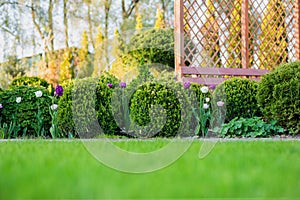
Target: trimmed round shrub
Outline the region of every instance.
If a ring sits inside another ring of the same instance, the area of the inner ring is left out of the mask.
[[[101,127],[105,134],[109,134],[111,135],[116,134],[120,132],[120,130],[114,118],[114,116],[112,112],[112,106],[116,106],[112,104],[112,97],[114,90],[117,86],[119,82],[118,79],[113,76],[109,74],[104,74],[100,77],[96,90],[96,108],[98,121]]]
[[[127,47],[127,53],[131,56],[136,60],[138,64],[144,63],[148,64],[155,63],[166,65],[173,68],[175,67],[174,54],[174,29],[152,29],[150,30],[143,31],[133,36],[130,41]],[[123,61],[126,63],[131,61],[125,59],[131,59],[126,56]]]
[[[188,101],[188,90],[184,89],[181,83],[170,82],[166,83],[154,82],[150,82],[139,86],[130,99],[130,116],[136,127],[135,126],[136,135],[143,134],[139,136],[147,137],[156,136],[164,137],[185,136],[194,134],[193,129],[195,127],[191,127],[192,109],[191,102]]]
[[[117,78],[107,74],[103,74],[99,79],[91,78],[71,80],[62,83],[62,87],[64,88],[64,94],[60,97],[58,105],[58,128],[65,137],[74,136],[86,137],[90,138],[100,134],[99,125],[104,133],[109,134],[114,134],[118,130],[118,126],[114,120],[111,109],[111,95],[112,95],[114,86],[118,84]],[[112,83],[111,87],[107,86]]]
[[[218,101],[223,101],[226,106],[226,114],[225,121],[228,122],[237,117],[249,118],[256,116],[262,116],[256,99],[258,84],[258,82],[252,81],[248,79],[236,78],[232,78],[225,81],[216,87],[214,94],[214,98]]]
[[[300,117],[300,97],[299,93],[300,89],[300,61],[281,65],[271,72],[263,76],[258,89],[257,99],[264,117],[268,120],[277,120],[279,125],[283,127],[288,129],[291,134],[300,134],[300,125],[299,121]]]
[[[64,91],[63,95],[59,98],[58,105],[57,119],[59,131],[62,136],[67,137],[75,135],[75,126],[73,121],[72,110],[72,92],[75,80],[66,80],[68,81],[64,81],[61,85],[62,86]]]
[[[53,91],[53,88],[51,84],[50,84],[45,80],[38,77],[32,77],[22,76],[24,77],[17,78],[13,80],[9,86],[11,88],[12,88],[23,85],[28,86],[32,86],[43,87],[47,89],[52,95]]]
[[[41,87],[25,86],[18,86],[4,91],[0,96],[0,102],[2,105],[1,113],[2,123],[5,123],[9,126],[15,124],[15,128],[19,125],[19,129],[14,137],[21,136],[49,136],[49,131],[51,124],[51,117],[49,112],[49,108],[52,102],[49,92],[45,88]],[[43,119],[43,123],[44,135],[38,135],[35,130],[35,128],[38,124],[37,114],[39,113],[39,110]],[[42,91],[42,97],[36,97],[35,91]],[[19,102],[17,104],[17,97]]]

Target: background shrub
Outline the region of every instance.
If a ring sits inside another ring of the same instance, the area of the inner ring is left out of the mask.
[[[294,63],[284,64],[279,66],[273,71],[263,76],[261,81],[259,85],[257,99],[260,106],[263,114],[266,119],[271,120],[275,119],[282,126],[289,129],[290,133],[296,134],[300,134],[300,125],[299,121],[300,117],[300,97],[299,93],[300,89],[300,62],[292,62]]]
[[[16,136],[35,136],[35,132],[34,127],[37,123],[37,119],[36,115],[38,112],[38,107],[39,107],[44,119],[44,128],[47,133],[48,134],[44,136],[49,136],[49,129],[51,125],[51,117],[49,113],[49,108],[52,102],[49,92],[45,88],[41,87],[25,86],[16,86],[18,87],[11,88],[4,91],[0,96],[0,102],[2,103],[3,107],[1,112],[2,122],[3,123],[9,124],[15,120],[16,125],[20,125],[20,130]],[[35,92],[37,91],[42,91],[43,95],[39,98],[36,97]],[[17,104],[16,99],[17,97],[21,97],[21,102]]]
[[[143,62],[146,64],[157,63],[161,64],[166,65],[173,68],[175,67],[174,56],[174,33],[173,29],[153,29],[149,30],[143,31],[133,36],[130,41],[127,47],[127,54],[131,56],[131,58],[127,56],[123,57],[123,62],[133,62],[127,59],[133,59],[139,64]]]
[[[237,117],[241,117],[248,118],[255,116],[262,116],[256,99],[258,84],[257,82],[248,79],[236,78],[232,78],[225,81],[221,84],[217,86],[214,93],[214,97],[217,101],[219,100],[225,102],[226,108],[226,116],[225,121],[228,122],[233,119]]]
[[[43,87],[48,90],[52,95],[54,90],[51,84],[50,84],[45,80],[38,77],[34,77],[22,76],[22,77],[14,79],[9,86],[10,88],[14,88],[14,87],[23,85],[28,86],[32,86]]]
[[[118,130],[118,126],[114,120],[111,109],[111,96],[114,90],[106,85],[111,82],[114,88],[118,83],[117,79],[108,74],[104,74],[98,79],[91,78],[71,80],[63,83],[64,93],[62,97],[60,97],[58,107],[58,128],[65,137],[73,136],[88,137],[92,137],[100,133],[98,123],[100,125],[105,134],[114,134]],[[79,124],[81,125],[75,127],[75,123]],[[74,103],[77,107],[72,107]]]
[[[125,63],[130,65],[134,65],[142,63],[148,64],[155,63],[166,65],[170,67],[175,68],[174,47],[174,29],[169,28],[167,29],[154,29],[146,30],[139,32],[132,37],[126,48],[125,53],[122,58]],[[189,38],[185,38],[185,43],[188,44],[189,48],[185,50],[185,54],[189,56],[189,60],[193,60],[193,55],[196,53],[195,46]],[[191,64],[188,62],[184,63],[188,66]]]

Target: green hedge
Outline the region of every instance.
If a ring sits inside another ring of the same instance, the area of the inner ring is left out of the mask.
[[[14,137],[23,136],[30,136],[28,137],[37,136],[49,136],[49,129],[51,125],[51,117],[49,113],[49,108],[52,102],[49,92],[45,88],[41,87],[23,86],[18,86],[4,91],[0,96],[0,102],[3,107],[1,111],[2,124],[6,123],[9,127],[9,125],[14,122],[16,126],[20,125],[19,130],[15,133]],[[43,119],[43,128],[45,132],[41,135],[35,131],[35,126],[36,128],[38,122],[36,114],[38,114],[39,108]],[[39,91],[43,92],[41,97],[37,98],[35,92]],[[19,96],[21,98],[21,102],[17,104],[16,100]]]
[[[100,133],[100,127],[105,134],[113,134],[118,131],[118,127],[113,117],[111,109],[111,96],[113,92],[113,88],[108,87],[107,84],[110,83],[115,87],[118,83],[117,79],[107,74],[103,74],[100,79],[91,78],[70,80],[61,84],[64,89],[64,94],[60,97],[58,105],[58,126],[61,132],[65,137],[69,137],[70,135],[78,137],[93,137]]]
[[[237,117],[250,118],[256,116],[262,116],[256,99],[258,84],[258,82],[252,81],[248,79],[236,78],[232,78],[225,81],[221,84],[216,87],[214,94],[214,98],[221,101],[225,102],[226,108],[226,123]]]
[[[23,85],[28,86],[32,86],[43,87],[47,89],[52,95],[54,90],[51,84],[50,84],[45,80],[38,77],[32,77],[22,76],[24,77],[17,78],[13,80],[9,86],[11,88],[12,88]]]
[[[299,121],[300,117],[300,97],[299,93],[300,89],[300,62],[292,62],[294,63],[284,64],[279,66],[274,70],[268,74],[264,75],[259,85],[257,98],[263,114],[266,119],[271,120],[276,119],[281,126],[288,128],[291,134],[300,134],[300,125]]]

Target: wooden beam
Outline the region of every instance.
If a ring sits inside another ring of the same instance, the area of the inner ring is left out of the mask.
[[[184,7],[183,9],[184,4],[184,0],[175,0],[174,3],[174,13],[175,23],[174,27],[175,51],[175,72],[177,80],[181,81],[182,74],[181,71],[181,66],[185,65],[184,64],[184,18]]]
[[[295,8],[294,14],[294,18],[295,22],[294,26],[295,30],[294,35],[295,39],[295,43],[294,46],[296,51],[296,55],[295,56],[296,60],[300,60],[300,0],[295,0],[294,5],[294,10]]]
[[[241,21],[242,27],[241,25],[242,43],[242,47],[241,51],[242,57],[242,68],[247,68],[251,67],[249,65],[249,44],[249,4],[248,0],[242,0],[242,6],[241,17]]]

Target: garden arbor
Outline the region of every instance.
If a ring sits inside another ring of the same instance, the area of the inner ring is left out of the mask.
[[[300,60],[300,0],[175,0],[175,45],[176,73],[178,78],[182,77],[181,70],[181,66],[210,67],[241,68],[272,69],[282,63]]]

